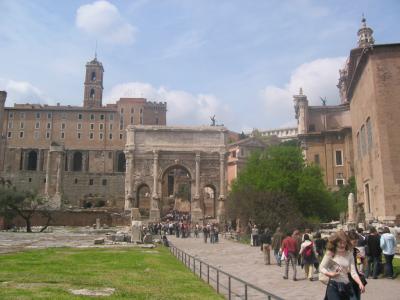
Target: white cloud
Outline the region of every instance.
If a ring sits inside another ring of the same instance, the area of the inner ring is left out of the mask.
[[[210,124],[210,116],[217,115],[217,123],[221,123],[222,118],[225,123],[231,121],[231,112],[227,106],[222,105],[220,100],[215,96],[211,94],[199,94],[195,95],[181,90],[172,90],[162,86],[157,88],[148,83],[134,82],[129,82],[116,85],[110,91],[106,98],[108,103],[114,102],[122,97],[142,97],[152,101],[156,101],[167,102],[167,124],[172,125],[206,125]]]
[[[133,43],[135,38],[136,28],[127,22],[121,15],[117,7],[105,0],[101,0],[92,3],[80,6],[77,11],[76,18],[76,26],[91,35],[106,42],[121,44],[128,44]]]
[[[11,106],[15,103],[49,103],[48,97],[44,94],[41,90],[30,83],[25,81],[21,81],[9,80],[0,78],[0,90],[5,90],[7,93],[7,98],[6,105]]]
[[[334,105],[339,103],[338,99],[339,95],[338,90],[336,86],[339,74],[338,70],[343,67],[346,57],[336,57],[334,58],[327,58],[319,59],[301,65],[292,72],[289,82],[282,87],[270,85],[265,88],[262,92],[262,96],[266,109],[265,117],[269,119],[269,123],[275,124],[280,127],[285,127],[288,125],[295,125],[294,116],[293,99],[293,95],[298,94],[300,86],[303,90],[303,92],[307,97],[310,105],[321,105],[320,97],[327,98],[327,105]]]
[[[179,36],[172,42],[170,46],[165,49],[164,53],[163,58],[172,58],[180,56],[186,52],[195,50],[202,47],[206,42],[201,36],[200,32],[192,31],[188,31]]]

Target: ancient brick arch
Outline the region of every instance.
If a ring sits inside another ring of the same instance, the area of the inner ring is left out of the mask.
[[[203,198],[204,194],[201,189],[206,186],[213,186],[218,209],[216,215],[220,220],[224,214],[225,186],[225,172],[226,136],[227,130],[223,127],[212,126],[192,127],[148,126],[129,126],[127,130],[127,143],[125,148],[126,164],[125,189],[125,209],[129,210],[136,205],[137,189],[143,184],[147,184],[151,192],[150,220],[156,220],[160,219],[160,206],[164,204],[165,197],[169,197],[165,187],[165,177],[168,170],[181,168],[187,171],[189,177],[187,181],[190,187],[190,211],[192,220],[196,221],[204,216],[205,212],[202,208]]]

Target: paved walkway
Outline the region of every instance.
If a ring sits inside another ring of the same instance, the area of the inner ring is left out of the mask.
[[[205,244],[202,238],[197,239],[193,238],[180,239],[173,236],[168,236],[168,238],[175,246],[196,257],[206,262],[265,290],[285,299],[308,300],[323,299],[325,294],[325,285],[317,281],[311,282],[305,279],[304,271],[299,267],[297,269],[298,281],[286,280],[282,278],[284,267],[278,267],[276,264],[272,265],[264,265],[263,260],[263,256],[259,247],[253,247],[221,238],[219,244]],[[400,280],[377,279],[377,280],[369,279],[366,288],[366,292],[362,297],[363,300],[400,300]],[[291,270],[289,270],[289,278],[291,278]],[[274,261],[272,254],[270,259]]]

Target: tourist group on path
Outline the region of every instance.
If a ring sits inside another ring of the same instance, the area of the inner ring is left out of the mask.
[[[323,239],[318,231],[313,237],[310,230],[306,229],[303,234],[298,230],[287,232],[285,236],[279,227],[273,235],[267,228],[260,235],[256,224],[251,229],[251,246],[260,246],[263,252],[265,264],[271,264],[270,255],[272,250],[278,267],[284,262],[283,279],[287,280],[289,276],[289,268],[292,267],[292,280],[297,281],[297,266],[300,265],[304,270],[306,278],[310,281],[314,281],[314,273],[319,273],[318,279],[327,285],[325,299],[330,300],[361,300],[361,294],[365,291],[366,279],[371,276],[375,280],[383,270],[383,277],[394,279],[393,260],[396,249],[396,238],[386,226],[380,236],[374,227],[370,228],[368,235],[364,235],[363,230],[359,229],[346,232],[341,230],[332,234],[327,238]],[[384,269],[382,267],[382,253],[385,259]]]

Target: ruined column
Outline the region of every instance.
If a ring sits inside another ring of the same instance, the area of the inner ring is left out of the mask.
[[[41,165],[41,152],[43,152],[39,149],[38,148],[37,162],[36,171],[41,171],[40,167]]]
[[[202,216],[202,212],[200,208],[200,191],[199,193],[200,185],[200,152],[195,153],[195,193],[194,197],[192,201],[191,210],[191,218],[192,222],[198,222]]]
[[[348,196],[348,223],[354,223],[355,221],[355,213],[354,209],[355,203],[354,194],[352,193],[351,192]]]
[[[150,221],[158,221],[160,218],[160,210],[158,206],[159,197],[157,191],[157,187],[158,167],[158,163],[159,155],[157,150],[153,150],[153,187],[151,205],[150,211],[150,215],[149,217]]]
[[[57,171],[56,188],[56,194],[60,194],[62,191],[61,185],[62,175],[61,170],[62,172],[62,161],[61,159],[63,155],[62,153],[58,153],[57,162]]]
[[[125,183],[125,210],[130,210],[133,206],[134,199],[133,192],[133,187],[134,183],[132,177],[133,179],[134,165],[134,155],[132,151],[128,150],[126,150],[125,152],[124,150],[126,162]]]
[[[224,203],[225,199],[225,153],[221,151],[220,156],[220,192],[219,201],[218,205],[217,218],[220,224],[221,225],[224,221],[225,207]]]

